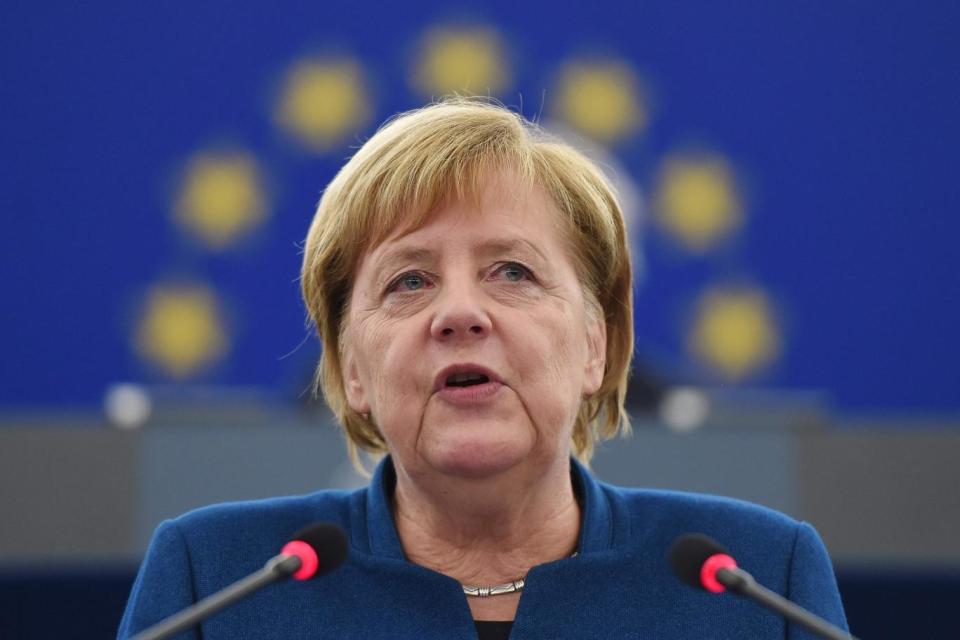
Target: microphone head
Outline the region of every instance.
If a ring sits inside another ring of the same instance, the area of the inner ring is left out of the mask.
[[[292,575],[295,579],[303,580],[326,574],[338,568],[346,559],[348,555],[348,541],[345,532],[337,525],[322,522],[311,524],[296,532],[289,543],[284,548],[282,552],[292,555],[296,555],[301,558],[302,568]]]
[[[682,535],[676,539],[668,552],[668,561],[675,575],[683,582],[698,589],[706,588],[703,582],[701,573],[705,564],[710,558],[719,554],[729,555],[724,547],[704,534],[696,533]]]

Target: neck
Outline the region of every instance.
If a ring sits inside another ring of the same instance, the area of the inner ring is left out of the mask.
[[[480,479],[412,477],[398,467],[394,507],[397,530],[406,555],[411,561],[449,576],[464,584],[487,586],[508,582],[524,576],[534,566],[569,556],[575,551],[580,527],[580,509],[573,491],[568,459],[562,459],[548,468],[539,470],[513,469],[493,477]],[[481,599],[471,598],[469,603],[476,619],[512,619],[520,594]]]

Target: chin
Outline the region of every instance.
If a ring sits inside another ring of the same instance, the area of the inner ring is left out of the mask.
[[[432,467],[444,475],[463,478],[480,479],[492,477],[513,469],[528,458],[529,448],[514,442],[493,441],[474,438],[464,442],[446,442],[435,448],[426,457]]]

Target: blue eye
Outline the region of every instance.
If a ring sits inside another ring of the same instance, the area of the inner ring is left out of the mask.
[[[422,288],[425,284],[424,280],[421,276],[414,274],[408,274],[401,279],[401,283],[409,290],[416,290]]]
[[[510,262],[502,266],[499,270],[506,280],[513,282],[520,282],[526,280],[531,279],[531,273],[527,268],[517,263]]]
[[[427,287],[430,283],[425,277],[418,273],[410,272],[401,275],[390,284],[387,290],[387,293],[397,291],[416,291]]]

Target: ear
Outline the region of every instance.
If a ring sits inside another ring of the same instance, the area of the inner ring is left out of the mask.
[[[356,359],[349,348],[345,348],[343,354],[342,368],[344,380],[344,385],[348,403],[352,410],[361,414],[368,414],[371,410],[367,397],[366,391],[358,370]]]
[[[587,359],[585,365],[584,383],[582,392],[584,396],[590,396],[598,391],[603,381],[605,371],[606,355],[606,324],[601,313],[587,312]]]

